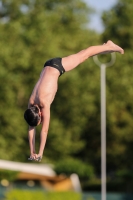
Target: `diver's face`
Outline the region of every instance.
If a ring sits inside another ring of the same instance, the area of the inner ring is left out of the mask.
[[[35,105],[39,110],[38,116],[39,114],[40,120],[38,122],[37,126],[41,124],[42,123],[42,119],[43,119],[41,110],[39,106],[37,105]]]

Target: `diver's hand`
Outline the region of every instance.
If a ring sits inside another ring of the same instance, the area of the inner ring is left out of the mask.
[[[28,160],[32,160],[30,161],[35,160],[36,160],[37,154],[33,153],[33,155],[32,153],[28,159]]]
[[[41,162],[42,159],[42,155],[38,154],[36,154],[35,162],[36,161]]]

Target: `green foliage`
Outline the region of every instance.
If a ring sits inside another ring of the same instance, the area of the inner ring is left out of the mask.
[[[86,179],[94,177],[94,172],[93,167],[84,163],[80,161],[75,159],[76,160],[70,159],[65,159],[60,161],[56,164],[55,165],[55,170],[58,174],[65,173],[66,175],[70,175],[73,173],[79,174],[77,175],[82,179]]]
[[[18,172],[14,171],[6,170],[0,170],[0,180],[5,179],[7,179],[9,181],[14,181],[16,179]]]
[[[133,180],[133,172],[129,170],[125,169],[121,169],[123,170],[119,170],[116,172],[116,176],[125,181],[126,180],[131,181],[129,180]]]
[[[110,38],[125,49],[125,53],[122,57],[118,56],[113,70],[112,67],[107,70],[107,130],[108,131],[107,138],[107,145],[108,167],[108,171],[122,171],[126,169],[132,174],[132,153],[133,142],[132,135],[133,125],[132,121],[133,111],[133,106],[132,102],[133,96],[133,88],[132,90],[133,81],[132,77],[133,71],[132,65],[133,61],[132,52],[133,45],[132,24],[132,20],[133,14],[132,9],[133,5],[131,1],[127,0],[128,1],[119,0],[113,8],[109,12],[104,12],[103,17],[103,22],[105,26],[105,31],[102,35],[102,39],[105,41],[108,38]]]
[[[32,200],[36,199],[43,200],[48,200],[46,199],[53,200],[81,200],[81,194],[72,192],[49,192],[35,191],[19,190],[12,190],[8,192],[7,193],[5,196],[5,200],[12,200],[16,199],[17,200],[21,200],[25,199]]]
[[[106,11],[104,12],[102,17],[104,26],[105,26],[105,30],[102,36],[103,40],[105,41],[109,38],[110,38],[115,42],[121,46],[125,49],[133,48],[132,29],[133,24],[132,17],[133,19],[133,15],[132,8],[133,10],[133,5],[132,1],[128,0],[127,1],[123,0],[119,0],[113,8],[108,11]]]

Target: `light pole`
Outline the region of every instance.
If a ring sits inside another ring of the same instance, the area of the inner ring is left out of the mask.
[[[98,58],[98,56],[94,56],[93,59],[96,64],[100,67],[101,73],[101,188],[102,200],[106,200],[106,67],[112,66],[115,62],[115,58],[116,59],[115,53],[111,53],[111,61],[107,63],[101,63]]]

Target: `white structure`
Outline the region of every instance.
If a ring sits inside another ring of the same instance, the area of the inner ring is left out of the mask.
[[[49,190],[60,190],[64,191],[67,190],[72,189],[77,192],[81,192],[81,187],[79,178],[77,174],[73,174],[69,177],[62,175],[57,176],[55,172],[50,165],[44,164],[39,164],[41,163],[36,164],[32,163],[26,163],[16,162],[4,160],[0,160],[0,169],[4,169],[9,170],[20,172],[19,179],[24,180],[24,179],[28,180],[29,178],[28,184],[33,184],[32,179],[33,177],[33,180],[37,178],[41,181],[42,185],[43,186]],[[3,186],[8,186],[8,180],[4,179],[1,182]],[[54,183],[53,184],[48,181],[53,180]]]
[[[105,200],[106,200],[106,67],[112,66],[115,62],[116,57],[114,52],[113,54],[112,52],[111,57],[111,61],[107,63],[102,63],[99,61],[97,56],[94,56],[93,58],[95,63],[100,67],[101,71],[101,173],[102,189],[101,187],[102,198],[100,199]]]
[[[17,162],[2,160],[0,160],[0,169],[5,169],[9,170],[18,171],[30,173],[47,176],[52,177],[56,175],[56,174],[52,168],[48,165],[44,164],[46,165],[42,164],[36,164],[30,163],[32,164]]]

